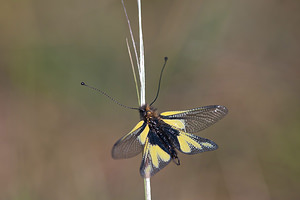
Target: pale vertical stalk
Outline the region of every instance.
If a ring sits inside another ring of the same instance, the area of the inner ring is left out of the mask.
[[[151,188],[150,181],[150,177],[148,178],[144,178],[144,182],[145,192],[145,200],[151,200]]]
[[[139,39],[140,49],[139,54],[140,52],[139,62],[140,60],[139,69],[140,69],[139,74],[141,87],[140,88],[140,105],[144,105],[145,103],[145,72],[144,53],[143,35],[142,28],[142,24],[141,5],[141,0],[137,0],[138,8],[139,27]],[[147,176],[144,180],[145,198],[145,200],[151,200],[151,191],[150,176]]]
[[[144,46],[143,41],[142,24],[141,6],[141,0],[137,0],[138,8],[139,26],[139,31],[140,49],[140,58],[139,56],[140,65],[139,63],[140,69],[140,78],[141,90],[140,94],[141,96],[140,101],[140,105],[144,105],[145,103],[145,73],[144,56]]]
[[[137,53],[137,51],[132,31],[129,18],[128,17],[126,9],[123,0],[121,0],[124,10],[129,28],[131,39],[133,46],[137,63],[138,73],[139,71],[140,85],[140,99],[139,97],[140,103],[139,101],[140,105],[141,106],[145,104],[145,73],[144,52],[143,35],[142,30],[142,23],[141,4],[141,0],[137,0],[138,8],[139,28],[139,51],[140,55],[138,58]],[[148,174],[144,180],[145,196],[145,200],[151,200],[151,190],[150,179],[150,175]],[[128,41],[126,40],[130,58],[132,64],[132,59],[128,43]],[[135,78],[135,72],[133,64],[132,65],[133,73]],[[135,79],[136,85],[137,87],[137,83]]]
[[[129,29],[131,39],[135,54],[135,56],[137,63],[138,70],[140,71],[139,62],[139,58],[138,58],[136,46],[132,30],[129,18],[128,17],[125,5],[123,0],[121,0],[123,7],[127,22]]]
[[[130,60],[132,68],[134,78],[136,89],[138,100],[138,102],[140,102],[140,98],[138,89],[138,85],[136,76],[135,72],[134,65],[131,54],[130,48],[127,37],[126,39],[126,43],[128,50]]]

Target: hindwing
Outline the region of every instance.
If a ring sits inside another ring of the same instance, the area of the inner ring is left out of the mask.
[[[181,152],[187,154],[195,154],[207,151],[212,151],[217,149],[218,148],[217,144],[210,140],[205,138],[200,137],[190,133],[187,133],[173,126],[171,126],[167,124],[166,124],[164,125],[163,126],[163,130],[164,132],[168,137],[172,146],[179,150]]]
[[[179,135],[177,137],[179,147],[176,148],[181,152],[187,154],[194,154],[201,153],[207,151],[212,151],[217,149],[218,148],[217,144],[212,141],[208,139],[197,136],[193,134],[182,132],[184,131],[180,131]]]

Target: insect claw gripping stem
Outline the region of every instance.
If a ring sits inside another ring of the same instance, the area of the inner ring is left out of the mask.
[[[180,165],[180,161],[178,157],[177,156],[172,158],[174,163],[177,165]]]

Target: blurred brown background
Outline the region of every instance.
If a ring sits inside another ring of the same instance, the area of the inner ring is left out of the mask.
[[[168,56],[169,60],[162,83],[161,94],[155,105],[161,111],[186,109],[205,105],[218,104],[227,106],[230,112],[223,120],[198,135],[214,140],[219,146],[218,151],[189,156],[180,154],[181,166],[177,167],[172,163],[152,178],[152,199],[201,199],[212,200],[216,199],[229,200],[300,199],[300,161],[298,153],[300,149],[300,53],[300,2],[296,0],[210,1],[181,1],[177,0],[149,1],[143,0],[143,22],[145,45],[147,100],[151,101],[154,97],[164,56]],[[121,102],[130,106],[138,105],[125,39],[129,35],[125,17],[120,1],[104,0],[50,0],[3,0],[0,9],[0,200],[48,200],[144,199],[143,180],[139,174],[140,156],[126,160],[112,160],[110,153],[114,142],[133,128],[139,119],[138,113],[118,107],[107,98],[79,85],[84,81],[107,92]],[[125,1],[137,40],[137,10],[136,1]]]

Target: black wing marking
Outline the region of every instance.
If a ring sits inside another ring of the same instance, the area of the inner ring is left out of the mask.
[[[192,133],[197,132],[203,130],[212,125],[224,117],[228,112],[227,108],[225,106],[215,105],[209,105],[211,106],[206,106],[193,109],[184,111],[176,111],[164,112],[160,114],[160,116],[164,122],[183,131],[188,133]]]
[[[147,125],[144,121],[140,121],[132,130],[131,132],[124,136],[115,143],[112,150],[112,157],[115,159],[131,158],[142,152],[143,147],[143,143],[145,143],[146,137],[149,131],[149,127]],[[143,138],[140,137],[143,136]]]

